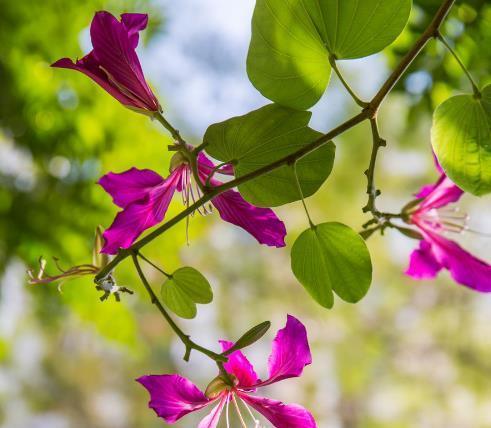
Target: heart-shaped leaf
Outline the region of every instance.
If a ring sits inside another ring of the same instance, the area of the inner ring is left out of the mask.
[[[240,177],[257,170],[280,159],[313,142],[323,135],[307,127],[312,113],[299,111],[274,104],[270,104],[247,114],[210,126],[203,137],[207,152],[217,160],[233,163],[235,176]],[[239,186],[239,190],[245,199],[256,206],[267,207],[277,206],[296,201],[301,200],[292,167],[286,165]],[[306,198],[315,193],[327,178],[332,170],[335,154],[335,145],[330,142],[315,151],[307,155],[297,162],[296,169],[303,194]]]
[[[380,51],[394,41],[406,25],[411,9],[412,0],[257,0],[252,22],[252,35],[247,62],[247,69],[249,77],[254,86],[266,97],[280,104],[301,110],[309,108],[317,102],[325,91],[330,79],[331,69],[329,62],[329,55],[333,55],[338,59],[360,58]]]
[[[471,95],[461,95],[450,98],[438,107],[434,115],[432,131],[432,142],[433,148],[440,164],[449,178],[463,190],[474,195],[480,196],[491,192],[491,85],[483,89],[481,98]]]
[[[292,247],[291,258],[292,270],[299,281],[319,304],[330,309],[334,304],[333,291],[342,299],[351,303],[355,303],[365,296],[371,283],[372,275],[372,268],[370,255],[365,242],[361,236],[350,228],[340,223],[324,223],[304,231],[297,239]]]
[[[210,303],[213,298],[213,294],[209,282],[200,272],[193,268],[189,267],[184,267],[177,270],[166,280],[162,286],[161,293],[162,298],[166,306],[176,314],[181,317],[190,319],[195,317],[197,312],[196,303],[205,304]]]

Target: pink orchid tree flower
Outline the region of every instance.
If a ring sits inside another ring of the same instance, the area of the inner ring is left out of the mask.
[[[126,107],[146,114],[160,111],[160,104],[146,82],[138,57],[135,50],[139,41],[139,32],[146,28],[148,21],[148,15],[135,13],[121,14],[121,22],[108,12],[100,11],[95,14],[90,27],[90,33],[93,49],[90,53],[75,62],[68,58],[63,58],[53,63],[52,67],[72,69],[82,72],[94,81]]]
[[[435,184],[424,186],[416,196],[421,200],[416,208],[411,211],[409,221],[417,227],[423,238],[420,242],[419,248],[413,251],[410,257],[410,262],[406,274],[416,279],[434,279],[440,271],[445,268],[449,271],[453,279],[458,283],[480,292],[491,292],[491,265],[477,258],[465,250],[455,242],[445,236],[446,231],[458,233],[465,231],[467,227],[468,216],[457,208],[447,206],[460,200],[464,192],[449,179],[438,164],[436,163],[437,168],[441,175]]]
[[[122,173],[109,173],[100,178],[99,183],[112,198],[114,203],[123,209],[116,217],[113,223],[103,234],[105,244],[101,252],[109,254],[116,254],[120,248],[129,248],[144,231],[162,222],[175,191],[182,192],[184,204],[200,196],[200,189],[192,179],[193,174],[187,161],[183,160],[174,165],[171,174],[165,179],[157,173],[147,169],[142,170],[134,168]],[[211,203],[218,211],[222,219],[244,229],[257,239],[259,243],[276,247],[281,247],[285,246],[286,229],[284,224],[271,209],[255,207],[244,200],[238,191],[228,190],[212,199]],[[199,177],[203,185],[208,180],[210,186],[219,186],[221,182],[213,178],[208,178],[216,166],[201,152],[197,159]],[[229,174],[233,172],[229,166],[218,170],[222,174]],[[210,209],[206,207],[203,213],[208,213]]]
[[[229,406],[231,401],[245,427],[244,422],[250,415],[256,428],[261,426],[251,409],[260,413],[277,428],[316,428],[316,422],[309,411],[297,404],[285,404],[279,401],[254,395],[257,389],[288,378],[301,376],[305,366],[311,364],[311,356],[305,326],[293,316],[288,315],[286,326],[278,332],[273,342],[272,351],[268,359],[269,377],[264,382],[259,379],[252,365],[241,351],[234,351],[228,357],[228,362],[223,365],[233,384],[211,382],[215,386],[204,393],[189,380],[176,374],[154,375],[143,376],[136,380],[145,387],[150,394],[149,407],[168,423],[172,424],[187,414],[211,405],[215,406],[207,416],[199,423],[198,428],[216,428],[224,408],[226,412],[227,428],[229,428],[228,417]],[[220,341],[223,351],[230,349],[234,345],[230,342]],[[240,413],[239,401],[244,406],[247,412],[245,417]]]

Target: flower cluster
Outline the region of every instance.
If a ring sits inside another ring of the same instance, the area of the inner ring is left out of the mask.
[[[440,174],[438,181],[434,184],[424,186],[416,196],[420,200],[416,207],[410,212],[410,222],[417,227],[423,238],[420,242],[419,248],[413,251],[406,274],[416,279],[432,279],[444,268],[449,271],[454,280],[458,283],[480,292],[491,292],[491,265],[477,258],[465,250],[456,243],[445,236],[446,232],[460,233],[466,230],[467,215],[454,208],[447,206],[460,200],[464,192],[449,179],[437,163],[436,166]]]
[[[305,366],[311,364],[311,357],[306,330],[303,324],[293,316],[288,315],[286,326],[278,332],[273,342],[272,351],[268,359],[269,373],[268,379],[263,381],[259,379],[252,365],[241,351],[232,352],[224,366],[231,383],[220,377],[213,381],[204,393],[189,380],[176,374],[152,375],[144,376],[137,379],[150,393],[149,407],[168,423],[174,423],[185,415],[211,405],[216,405],[199,423],[198,428],[216,428],[224,409],[226,413],[227,427],[230,428],[228,416],[229,406],[232,402],[242,422],[245,418],[240,411],[239,402],[243,405],[252,418],[255,427],[259,427],[260,423],[252,412],[251,408],[260,413],[277,428],[313,428],[317,426],[311,413],[301,406],[294,404],[289,404],[252,394],[259,388],[289,378],[301,376]],[[229,349],[234,345],[230,342],[220,341],[223,351]]]
[[[129,248],[143,231],[161,222],[164,218],[172,197],[176,191],[181,192],[186,204],[200,193],[200,185],[192,180],[192,169],[187,161],[182,157],[178,155],[179,162],[172,162],[172,170],[169,176],[165,179],[155,172],[133,168],[120,174],[108,173],[99,180],[99,184],[112,196],[114,203],[123,209],[116,217],[111,226],[104,232],[105,244],[102,251],[109,254],[115,254],[121,248]],[[283,247],[286,230],[283,223],[271,209],[255,207],[244,200],[236,190],[228,190],[212,199],[212,203],[218,211],[222,219],[244,229],[257,239],[259,243],[276,247]],[[214,173],[215,165],[201,152],[197,159],[198,174],[202,185],[208,181],[212,187],[220,185],[219,181],[210,177]],[[222,168],[219,173],[231,174],[230,168]]]

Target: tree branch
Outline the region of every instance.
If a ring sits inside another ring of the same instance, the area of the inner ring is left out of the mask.
[[[213,188],[201,198],[149,234],[138,241],[128,249],[122,249],[110,263],[95,276],[96,283],[107,276],[118,264],[182,220],[206,203],[221,193],[266,174],[284,165],[292,164],[325,144],[329,141],[362,122],[376,117],[380,106],[388,95],[404,74],[408,68],[426,45],[430,39],[438,36],[440,27],[456,0],[445,0],[440,7],[428,27],[416,42],[413,47],[402,59],[398,65],[385,82],[366,108],[361,112],[308,145],[295,152],[257,170]],[[178,131],[173,128],[161,115],[155,116],[175,137],[180,138]],[[374,164],[370,169],[375,169],[375,162],[370,162]],[[376,159],[376,153],[371,156]]]

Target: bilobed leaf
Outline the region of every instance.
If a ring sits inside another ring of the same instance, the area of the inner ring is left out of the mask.
[[[206,132],[204,139],[206,150],[211,156],[220,161],[233,163],[235,176],[240,177],[257,170],[296,151],[318,139],[323,135],[307,127],[312,113],[298,111],[274,104],[270,104],[247,114],[210,126]],[[256,206],[267,207],[278,206],[301,199],[298,191],[292,167],[285,165],[273,171],[239,186],[239,190],[245,199]],[[299,160],[296,165],[296,170],[304,196],[308,197],[315,193],[327,178],[332,170],[335,154],[335,145],[330,142]]]
[[[412,0],[302,0],[309,5],[309,10],[321,9],[321,14],[314,14],[312,19],[316,19],[316,25],[327,45],[329,52],[339,59],[352,59],[365,57],[379,52],[389,45],[397,38],[404,28],[409,18]]]
[[[342,299],[351,303],[356,303],[366,294],[371,283],[372,273],[371,259],[365,242],[361,236],[348,227],[340,223],[324,223],[304,231],[297,239],[292,248],[291,257],[292,270],[299,281],[319,304],[327,308],[331,308],[334,302],[333,291]]]
[[[259,324],[249,330],[245,333],[237,340],[233,346],[223,353],[225,355],[229,355],[235,351],[242,349],[254,343],[264,336],[264,335],[269,329],[271,325],[271,321],[266,321]]]
[[[209,283],[203,275],[195,269],[190,267],[184,267],[175,271],[164,283],[161,290],[161,295],[164,302],[167,307],[179,316],[183,318],[194,318],[196,315],[196,303],[204,304],[212,302],[213,294]]]
[[[412,0],[257,0],[252,22],[252,36],[247,61],[247,69],[250,80],[263,95],[280,104],[299,109],[307,109],[314,105],[325,91],[330,79],[331,69],[329,62],[329,55],[333,55],[338,59],[350,59],[364,57],[380,51],[394,41],[404,28],[409,17]]]
[[[450,179],[463,190],[474,195],[480,196],[491,192],[491,85],[482,90],[482,98],[479,99],[472,95],[461,95],[450,98],[438,107],[434,114],[432,132],[432,145],[440,164]]]

